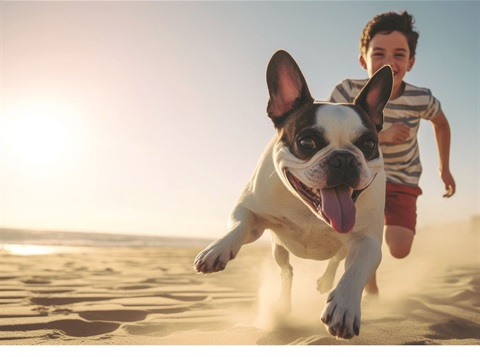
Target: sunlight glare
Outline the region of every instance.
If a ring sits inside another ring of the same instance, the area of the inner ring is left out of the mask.
[[[55,164],[62,159],[66,155],[69,142],[70,133],[66,124],[67,119],[66,112],[60,105],[50,102],[40,102],[27,105],[7,119],[7,128],[6,137],[9,142],[9,148],[15,156],[32,166],[38,167],[42,167]]]
[[[0,244],[0,250],[3,250],[11,254],[18,255],[39,255],[52,254],[56,252],[55,247],[46,246],[32,245],[10,244]]]
[[[6,252],[7,254],[18,255],[44,255],[66,253],[76,253],[83,252],[87,249],[85,247],[69,246],[57,246],[45,245],[23,244],[0,244],[0,252]]]

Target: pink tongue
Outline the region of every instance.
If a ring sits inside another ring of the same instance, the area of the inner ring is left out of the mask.
[[[321,190],[322,206],[322,210],[324,214],[330,221],[333,228],[340,233],[346,233],[352,230],[355,223],[356,209],[353,201],[351,197],[351,190],[345,185],[341,185],[335,187]]]

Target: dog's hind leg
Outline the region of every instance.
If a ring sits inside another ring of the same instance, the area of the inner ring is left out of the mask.
[[[346,257],[347,253],[347,249],[344,245],[339,251],[333,258],[329,260],[327,267],[324,273],[317,281],[317,290],[322,294],[328,292],[332,289],[335,276],[336,272],[341,261]]]
[[[281,269],[281,289],[280,296],[277,307],[277,312],[286,315],[290,313],[291,309],[291,293],[293,273],[293,269],[289,262],[289,254],[288,250],[273,241],[273,252],[275,260]]]

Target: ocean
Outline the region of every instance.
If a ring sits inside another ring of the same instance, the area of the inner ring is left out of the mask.
[[[150,236],[126,234],[118,234],[96,233],[75,232],[32,230],[0,228],[0,249],[10,251],[21,250],[25,251],[29,247],[37,247],[36,251],[42,251],[41,247],[46,247],[42,250],[47,251],[49,247],[63,248],[57,250],[67,251],[71,248],[106,247],[194,247],[196,246],[203,247],[209,244],[213,240],[197,238],[172,237]]]

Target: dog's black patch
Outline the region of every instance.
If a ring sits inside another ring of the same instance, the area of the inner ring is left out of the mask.
[[[316,124],[316,111],[322,104],[317,103],[300,108],[290,114],[284,121],[282,126],[278,130],[279,138],[282,142],[290,151],[293,154],[300,159],[307,161],[317,152],[327,146],[329,143],[322,129]]]

